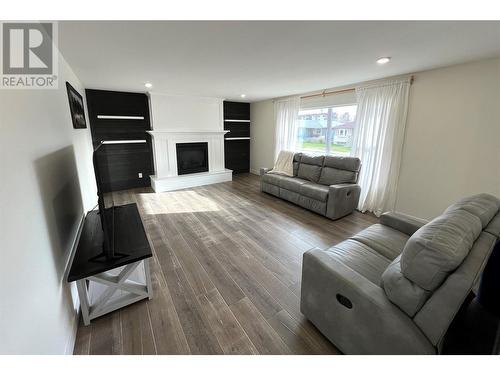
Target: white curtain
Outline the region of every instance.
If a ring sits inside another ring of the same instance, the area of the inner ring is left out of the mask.
[[[276,159],[281,150],[285,150],[294,151],[298,133],[298,115],[300,107],[300,97],[298,96],[282,99],[274,101],[274,108],[276,125],[275,144],[275,153],[274,158]]]
[[[398,180],[407,114],[410,83],[410,78],[402,80],[385,82],[378,84],[356,88],[358,105],[356,117],[357,121],[357,127],[353,145],[352,154],[360,158],[362,163],[359,181],[361,188],[361,195],[358,207],[361,212],[370,211],[377,216],[388,210],[393,210],[395,205],[397,184]]]

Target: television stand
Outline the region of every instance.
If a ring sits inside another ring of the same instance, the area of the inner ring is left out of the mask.
[[[152,287],[149,266],[149,258],[153,256],[136,204],[122,205],[115,213],[114,224],[115,222],[114,235],[115,246],[120,256],[110,260],[103,257],[102,251],[103,235],[100,218],[97,211],[90,211],[86,216],[83,228],[67,279],[68,282],[76,282],[79,296],[84,324],[89,325],[91,320],[146,298],[152,299]],[[94,260],[100,257],[99,261]]]
[[[110,260],[109,259],[105,253],[103,252],[100,254],[96,255],[96,256],[89,259],[90,261],[97,262],[105,263]],[[114,260],[118,260],[124,257],[128,256],[128,254],[123,253],[115,252],[112,258]]]

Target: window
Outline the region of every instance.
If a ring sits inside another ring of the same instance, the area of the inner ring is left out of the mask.
[[[321,153],[343,155],[350,155],[356,124],[355,120],[357,105],[345,105],[343,106],[337,106],[312,109],[307,109],[299,111],[299,124],[297,144],[297,150],[309,153]]]

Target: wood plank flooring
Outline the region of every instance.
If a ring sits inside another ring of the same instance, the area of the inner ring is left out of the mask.
[[[338,354],[336,348],[300,313],[299,305],[302,253],[314,247],[327,248],[378,221],[375,217],[356,212],[340,220],[333,221],[259,191],[259,177],[252,175],[236,175],[231,182],[157,194],[148,189],[136,189],[114,193],[115,204],[137,202],[154,255],[151,264],[154,298],[149,301],[142,301],[97,319],[86,327],[80,321],[74,354]]]

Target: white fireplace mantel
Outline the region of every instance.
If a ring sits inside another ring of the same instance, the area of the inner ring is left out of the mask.
[[[180,134],[178,135],[187,134],[208,134],[206,133],[213,134],[221,134],[223,135],[229,132],[229,130],[216,130],[218,131],[199,129],[201,130],[191,130],[177,129],[173,129],[171,130],[165,130],[157,131],[153,130],[147,131],[150,135],[156,136],[154,135],[161,137],[163,133],[164,134],[166,135],[171,134]]]
[[[157,192],[167,191],[232,180],[232,171],[224,168],[224,135],[229,131],[219,130],[195,130],[173,129],[172,130],[148,131],[151,135],[153,140],[155,169],[155,175],[151,176],[152,187]],[[209,171],[205,172],[183,175],[178,175],[177,170],[177,162],[176,143],[190,143],[192,142],[207,142],[208,146],[208,161]]]

